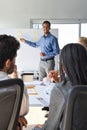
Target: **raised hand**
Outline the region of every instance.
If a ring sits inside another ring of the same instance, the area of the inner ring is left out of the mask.
[[[25,41],[25,39],[24,38],[20,38],[20,41],[24,43]]]
[[[54,80],[55,82],[59,82],[58,73],[57,71],[53,70],[51,70],[48,75],[48,78],[49,76],[50,80]]]

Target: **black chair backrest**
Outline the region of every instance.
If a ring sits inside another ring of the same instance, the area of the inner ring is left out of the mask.
[[[64,119],[63,130],[87,130],[87,85],[76,85],[70,92],[66,105],[65,113],[64,115]]]
[[[20,79],[10,79],[6,80],[0,81],[0,130],[16,130],[17,122],[19,115],[21,105],[23,93],[24,87],[23,81]]]

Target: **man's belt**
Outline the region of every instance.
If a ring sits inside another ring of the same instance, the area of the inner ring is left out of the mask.
[[[41,59],[41,61],[43,61],[54,60],[54,57],[47,59]]]

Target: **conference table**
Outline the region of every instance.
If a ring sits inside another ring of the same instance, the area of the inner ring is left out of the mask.
[[[34,81],[32,82],[24,82],[24,84],[27,89],[27,90],[29,97],[29,102],[30,106],[44,106],[42,107],[46,106],[49,106],[50,100],[50,98],[51,92],[55,84],[55,83],[46,82],[40,81]]]

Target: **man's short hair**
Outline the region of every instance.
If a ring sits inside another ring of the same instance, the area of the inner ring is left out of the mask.
[[[20,43],[16,40],[17,39],[12,36],[8,35],[3,34],[5,35],[0,35],[0,69],[3,69],[6,61],[8,59],[12,61],[15,56],[17,55],[17,51],[20,47]]]
[[[48,21],[44,21],[42,25],[44,24],[48,24],[50,29],[51,26],[51,23]]]

